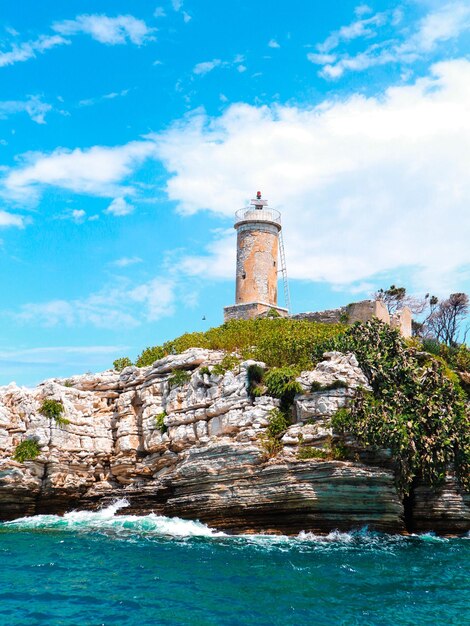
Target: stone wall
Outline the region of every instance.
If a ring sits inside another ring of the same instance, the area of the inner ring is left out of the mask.
[[[326,323],[343,323],[352,324],[356,322],[365,322],[373,318],[377,318],[382,321],[398,329],[403,336],[407,338],[412,336],[412,315],[409,308],[405,307],[391,316],[383,302],[379,300],[366,300],[335,309],[317,312],[300,313],[290,316],[293,319],[302,319],[310,321]]]
[[[288,313],[287,309],[281,307],[275,306],[260,302],[252,302],[250,303],[246,303],[224,307],[224,322],[234,319],[252,319],[260,317],[265,317],[270,310],[276,310],[280,317],[287,317]]]
[[[348,318],[347,307],[341,307],[341,308],[316,312],[308,312],[291,315],[290,318],[298,320],[305,320],[313,322],[337,324],[335,323],[346,323]]]

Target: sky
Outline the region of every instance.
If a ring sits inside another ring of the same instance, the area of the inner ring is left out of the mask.
[[[2,2],[0,8],[0,384],[32,385],[48,377],[104,370],[119,356],[134,358],[144,349],[188,331],[203,330],[223,322],[223,307],[234,303],[235,245],[234,212],[245,205],[258,189],[281,212],[293,312],[324,310],[367,298],[378,288],[399,284],[415,295],[430,292],[442,297],[456,291],[470,292],[470,0],[431,1],[269,0],[90,0]]]

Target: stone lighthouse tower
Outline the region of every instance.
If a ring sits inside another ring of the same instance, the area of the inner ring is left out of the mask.
[[[268,202],[261,197],[261,193],[257,192],[256,198],[251,201],[250,205],[236,212],[235,228],[237,233],[236,287],[235,304],[224,308],[224,320],[254,318],[274,308],[282,316],[287,316],[288,310],[277,305],[278,262],[279,240],[281,228],[280,212],[268,207]]]

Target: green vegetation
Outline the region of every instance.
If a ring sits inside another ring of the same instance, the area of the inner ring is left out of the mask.
[[[174,388],[179,387],[190,381],[191,375],[190,373],[184,370],[173,370],[170,377],[169,377],[168,381],[170,388]]]
[[[328,451],[310,446],[303,445],[299,447],[297,455],[300,460],[306,460],[314,458],[319,459],[328,459],[329,455]]]
[[[297,455],[299,460],[307,460],[315,458],[317,459],[334,460],[343,460],[350,459],[352,455],[342,441],[335,441],[332,437],[328,437],[327,446],[326,448],[319,448],[312,446],[308,446],[304,444],[304,438],[301,432],[298,437],[298,450]]]
[[[123,357],[115,360],[113,363],[114,370],[120,372],[125,368],[133,365],[132,361],[127,357]]]
[[[422,349],[435,356],[442,358],[447,364],[451,368],[460,372],[470,372],[470,348],[464,344],[450,347],[443,343],[441,343],[434,339],[424,339],[422,342]]]
[[[34,460],[40,453],[40,448],[38,442],[34,439],[25,439],[16,446],[15,452],[13,456],[13,459],[21,463],[28,460]]]
[[[148,347],[140,354],[135,363],[136,366],[141,367],[152,365],[156,361],[168,355],[170,353],[165,351],[163,347],[159,346],[155,346],[153,347]]]
[[[239,366],[240,360],[234,355],[230,354],[226,354],[220,363],[213,366],[211,373],[217,376],[222,376],[228,371],[232,371]]]
[[[437,485],[444,479],[446,468],[450,465],[454,466],[461,481],[466,487],[470,488],[470,412],[456,376],[438,359],[407,344],[396,330],[375,319],[364,324],[355,324],[333,342],[335,349],[345,352],[350,351],[355,353],[362,368],[367,374],[373,391],[360,390],[349,408],[338,411],[333,420],[333,426],[339,433],[352,433],[363,445],[391,449],[396,465],[398,485],[404,493],[408,492],[414,479],[418,478],[431,485]]]
[[[53,419],[58,426],[64,426],[70,423],[68,419],[63,416],[64,411],[64,407],[62,402],[52,399],[45,399],[39,409],[39,413],[40,413],[47,418]]]
[[[265,362],[269,367],[280,367],[292,365],[302,369],[311,367],[313,354],[318,356],[318,349],[324,342],[337,336],[346,329],[342,324],[326,324],[281,318],[264,318],[249,320],[232,320],[205,332],[187,333],[160,346],[145,348],[136,361],[136,365],[140,367],[150,365],[155,361],[169,354],[178,354],[192,347],[198,347],[217,350],[224,350],[229,353],[237,352],[242,359],[252,359]]]
[[[281,410],[274,408],[269,413],[269,423],[265,431],[259,436],[262,448],[269,458],[275,456],[281,451],[283,447],[281,439],[287,429],[289,424],[285,414]]]
[[[208,375],[209,376],[211,375],[211,371],[209,367],[208,366],[204,366],[200,368],[199,371],[200,376]]]
[[[63,382],[63,386],[67,387],[68,388],[73,387],[73,383],[72,380],[68,379],[67,379]]]
[[[302,386],[295,379],[299,372],[298,368],[286,367],[274,368],[267,372],[264,377],[264,382],[266,386],[267,395],[280,399],[280,409],[285,413],[288,411],[294,400],[295,395],[303,392]]]
[[[164,420],[167,415],[166,411],[163,411],[155,416],[156,427],[162,434],[166,433],[168,429],[166,425]]]
[[[264,376],[265,370],[261,365],[253,364],[247,367],[247,389],[248,393],[252,400],[256,397],[263,395],[265,387],[262,384]]]
[[[295,379],[299,372],[298,368],[286,366],[285,367],[273,368],[267,371],[261,366],[255,364],[249,366],[247,372],[247,387],[249,395],[253,399],[260,396],[265,395],[280,399],[280,409],[286,416],[294,400],[295,395],[303,392],[301,385]]]
[[[311,369],[326,351],[354,352],[372,387],[372,393],[360,388],[348,410],[339,411],[334,418],[334,427],[341,434],[351,433],[363,445],[390,449],[396,464],[397,483],[406,494],[415,478],[434,485],[441,481],[447,467],[454,466],[463,484],[470,488],[470,418],[463,387],[470,391],[470,349],[447,340],[447,345],[426,339],[403,340],[396,330],[376,320],[350,327],[340,324],[327,324],[273,317],[250,320],[233,320],[204,332],[187,333],[160,346],[146,348],[137,359],[136,366],[146,366],[167,355],[180,353],[192,347],[226,351],[227,355],[219,366],[200,368],[200,373],[220,375],[236,367],[240,358],[265,362],[267,370],[255,365],[249,367],[247,373],[247,389],[252,399],[266,394],[280,399],[280,407],[270,415],[270,424],[262,438],[262,446],[270,457],[282,449],[281,438],[289,422],[289,412],[294,396],[302,390],[295,378],[302,369]],[[348,450],[343,439],[324,451],[328,458],[347,458]],[[180,370],[172,372],[169,382],[173,388],[189,381],[190,373]],[[339,389],[347,386],[341,380],[326,386],[312,385],[312,392]],[[390,307],[403,303],[402,291],[390,290]],[[322,454],[301,445],[299,452],[302,456]]]
[[[322,392],[334,390],[339,389],[344,389],[348,388],[348,384],[344,381],[340,380],[336,380],[329,384],[324,385],[316,381],[312,382],[310,391],[315,392],[322,391]]]

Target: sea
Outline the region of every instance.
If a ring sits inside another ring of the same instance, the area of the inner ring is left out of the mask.
[[[97,512],[75,511],[62,516],[44,515],[23,518],[0,524],[0,626],[73,626],[242,625],[272,626],[279,625],[375,625],[470,625],[470,538],[442,538],[429,534],[414,536],[385,535],[362,529],[348,533],[334,532],[324,537],[304,532],[294,537],[258,535],[232,536],[210,529],[202,523],[155,515],[133,516],[125,514],[126,501],[119,501]]]

